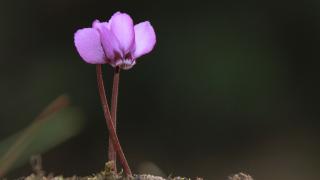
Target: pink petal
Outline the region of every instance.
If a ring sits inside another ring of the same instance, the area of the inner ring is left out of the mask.
[[[120,45],[118,40],[114,34],[106,27],[108,26],[102,25],[99,29],[100,32],[102,45],[105,53],[109,60],[115,60],[119,58],[118,56],[121,54]]]
[[[133,21],[129,15],[125,13],[116,12],[111,18],[109,22],[110,24],[110,28],[113,33],[117,38],[119,40],[120,46],[121,49],[124,54],[122,55],[126,55],[126,53],[130,52],[134,45],[134,30]]]
[[[103,26],[104,26],[108,28],[109,30],[110,28],[110,26],[108,22],[100,22],[99,20],[95,20],[92,24],[92,27],[98,30],[100,30],[102,25]]]
[[[95,29],[91,28],[85,28],[77,31],[74,36],[74,42],[77,50],[80,55],[83,59],[85,61],[88,63],[93,64],[102,64],[106,63],[105,60],[105,55],[102,47],[101,44],[99,32]]]
[[[135,50],[133,53],[133,57],[136,58],[137,58],[148,53],[153,49],[156,42],[156,37],[155,32],[152,26],[149,21],[145,21],[134,26],[135,36]]]

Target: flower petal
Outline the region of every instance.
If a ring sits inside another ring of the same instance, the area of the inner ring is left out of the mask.
[[[156,37],[155,32],[152,26],[149,21],[145,21],[134,26],[135,36],[135,49],[133,53],[133,57],[136,58],[137,58],[148,53],[153,49],[156,42]]]
[[[83,59],[85,61],[88,63],[93,64],[102,64],[106,63],[105,60],[105,55],[102,47],[101,44],[99,32],[95,29],[91,28],[85,28],[77,31],[74,36],[74,42],[77,50],[80,55]]]
[[[119,42],[115,35],[106,27],[108,26],[102,25],[99,28],[100,33],[101,37],[101,40],[104,51],[107,57],[110,61],[113,61],[121,57],[117,57],[121,55],[120,46]]]
[[[110,23],[106,22],[100,22],[99,20],[95,20],[92,25],[94,27],[93,28],[97,29],[100,33],[101,38],[102,46],[107,57],[107,63],[108,63],[113,66],[116,66],[116,61],[122,58],[122,56],[124,56],[120,48],[120,44],[119,41],[114,34],[110,29]]]
[[[134,28],[133,21],[129,15],[125,13],[116,12],[111,18],[109,22],[110,24],[110,28],[113,33],[117,38],[119,41],[121,50],[122,50],[124,54],[122,55],[124,56],[127,54],[126,53],[130,52],[134,45]]]
[[[92,27],[98,30],[100,30],[102,25],[103,26],[104,26],[108,28],[109,30],[110,28],[110,26],[108,22],[100,22],[99,20],[95,20],[92,24]]]

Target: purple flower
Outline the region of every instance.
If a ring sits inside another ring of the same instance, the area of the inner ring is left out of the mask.
[[[108,22],[101,22],[96,19],[93,23],[92,28],[84,28],[77,31],[74,36],[74,42],[78,52],[85,62],[92,64],[105,64],[107,63],[114,67],[119,67],[123,69],[130,69],[136,63],[136,59],[150,52],[153,48],[156,42],[156,36],[153,28],[149,21],[142,22],[138,24],[134,25],[130,16],[126,13],[116,12]]]

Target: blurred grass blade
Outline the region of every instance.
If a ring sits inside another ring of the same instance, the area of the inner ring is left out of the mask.
[[[4,140],[0,142],[0,177],[4,176],[8,171],[20,166],[27,162],[32,155],[42,153],[54,147],[70,138],[79,133],[84,126],[84,121],[82,113],[78,109],[69,107],[65,108],[68,103],[68,101],[65,96],[61,96],[47,107],[33,122],[31,125],[22,131],[16,134],[11,136]]]

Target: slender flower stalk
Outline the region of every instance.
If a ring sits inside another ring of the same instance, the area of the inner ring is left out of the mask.
[[[111,115],[108,104],[107,99],[105,95],[105,90],[103,81],[101,65],[99,63],[96,67],[97,79],[99,92],[100,98],[102,105],[107,125],[109,132],[109,137],[111,138],[113,145],[113,146],[118,155],[121,164],[122,164],[124,171],[127,176],[131,176],[132,175],[131,171],[124,154],[118,138],[116,132],[115,127],[112,120]]]
[[[117,111],[118,93],[119,86],[120,72],[120,68],[118,67],[117,66],[114,70],[113,85],[111,103],[111,115],[115,129],[116,131],[117,117]],[[109,152],[108,154],[109,160],[114,162],[114,167],[115,172],[117,172],[116,157],[116,153],[114,148],[112,142],[111,138],[109,138]]]

